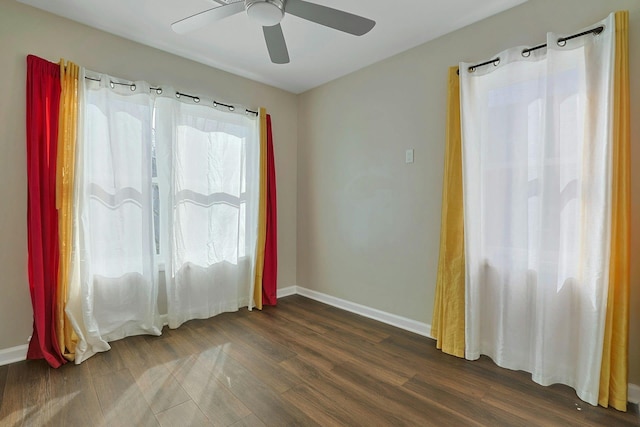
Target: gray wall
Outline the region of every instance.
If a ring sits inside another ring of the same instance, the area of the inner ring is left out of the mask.
[[[615,10],[630,10],[630,44],[632,87],[632,181],[632,211],[635,222],[632,231],[632,257],[640,253],[640,227],[636,227],[640,213],[640,89],[640,26],[640,2],[632,0],[530,0],[524,4],[307,92],[299,98],[298,188],[298,285],[304,287],[429,324],[432,317],[439,244],[447,80],[447,68],[461,61],[482,61],[507,48],[544,42],[547,31],[569,33],[599,21]],[[631,383],[640,384],[640,264],[632,259],[631,353]],[[409,148],[415,148],[415,164],[404,164],[405,152]]]
[[[145,80],[155,84],[169,84],[181,90],[251,107],[265,107],[272,114],[278,187],[279,241],[279,283],[282,287],[296,285],[296,219],[297,95],[258,83],[102,32],[10,0],[0,0],[0,55],[2,59],[2,70],[0,82],[0,183],[0,263],[0,350],[25,344],[32,331],[32,312],[27,275],[27,241],[26,222],[27,194],[25,137],[25,109],[26,55],[35,54],[55,63],[62,57],[90,69],[133,80]]]

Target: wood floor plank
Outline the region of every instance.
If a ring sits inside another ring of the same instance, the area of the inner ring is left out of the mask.
[[[288,405],[279,393],[258,379],[239,363],[222,351],[223,356],[214,366],[214,375],[262,421],[267,425],[278,426],[316,426],[319,425],[295,407]]]
[[[51,418],[50,410],[51,406],[49,380],[49,366],[42,360],[29,360],[9,365],[7,375],[3,401],[0,410],[0,419],[4,425],[45,425]]]
[[[437,357],[440,355],[450,357],[450,355],[447,355],[436,349],[436,345],[435,340],[425,337],[420,336],[416,334],[412,334],[406,331],[403,331],[395,335],[391,335],[380,343],[384,348],[389,349],[393,353],[397,352],[408,355],[410,354],[422,359],[426,357]]]
[[[340,405],[351,413],[358,421],[375,420],[375,424],[382,425],[414,425],[416,421],[402,413],[395,413],[389,410],[386,404],[381,405],[379,399],[367,391],[363,390],[356,385],[343,380],[332,372],[320,369],[299,358],[294,358],[280,363],[283,368],[301,377],[310,386]]]
[[[173,374],[176,379],[214,426],[228,426],[250,414],[251,412],[241,399],[235,396],[225,384],[218,380],[219,365],[225,364],[228,357],[219,347],[190,357],[183,361],[180,366],[176,368]]]
[[[350,334],[358,336],[373,342],[379,342],[389,336],[388,333],[382,332],[379,327],[372,326],[368,326],[362,321],[362,317],[354,314],[343,311],[336,313],[327,309],[320,312],[314,310],[308,311],[298,305],[292,305],[285,314],[296,320],[303,319],[308,323],[321,326],[329,331],[342,330]]]
[[[135,380],[127,368],[96,377],[94,375],[93,380],[96,392],[104,418],[105,425],[113,425],[158,426],[158,422],[137,385]]]
[[[137,385],[152,411],[156,414],[191,399],[187,392],[181,386],[165,365],[158,365],[146,367],[138,365],[128,369],[134,377]]]
[[[489,387],[482,380],[473,375],[458,375],[455,370],[447,367],[440,369],[435,369],[427,366],[425,370],[417,374],[409,381],[405,385],[411,382],[420,384],[422,382],[432,385],[462,398],[478,400],[482,399],[489,391]]]
[[[265,424],[254,414],[250,414],[249,416],[245,417],[242,419],[233,424],[231,427],[265,427]]]
[[[156,415],[156,417],[161,427],[213,427],[213,425],[208,418],[204,415],[193,401],[190,400],[166,410]]]
[[[84,362],[83,363],[87,364],[92,376],[95,377],[101,376],[124,369],[125,365],[118,351],[108,351],[104,352],[100,352],[91,357]],[[117,341],[110,344],[114,345]]]
[[[329,370],[335,365],[335,359],[328,352],[318,351],[311,344],[315,339],[318,334],[310,330],[291,323],[285,319],[275,319],[270,315],[265,318],[264,323],[256,322],[247,322],[245,319],[238,322],[256,331],[266,338],[282,345],[315,366]]]
[[[636,421],[629,423],[623,419],[619,419],[614,411],[605,418],[601,418],[596,415],[602,413],[598,408],[581,401],[576,397],[571,398],[569,394],[576,394],[566,386],[566,398],[561,398],[551,404],[544,398],[540,398],[537,392],[542,386],[534,383],[523,387],[505,387],[497,385],[492,385],[489,393],[481,400],[493,406],[508,407],[511,412],[523,417],[547,419],[556,425],[579,426],[589,426],[610,425],[623,426],[638,425]]]
[[[330,354],[336,365],[347,363],[367,363],[372,367],[371,372],[376,374],[379,380],[401,385],[417,373],[410,367],[405,365],[390,363],[388,359],[375,352],[368,351],[355,344],[333,338],[332,332],[324,335],[319,335],[312,340],[308,340],[308,345],[319,352],[325,352]]]
[[[0,366],[0,409],[2,406],[5,386],[6,384],[6,380],[8,372],[8,366],[4,365],[6,366]]]
[[[262,312],[267,315],[273,315],[281,317],[289,321],[319,334],[324,334],[333,328],[328,325],[321,324],[305,315],[303,316],[296,315],[296,313],[292,311],[296,306],[295,304],[285,304],[286,308],[286,311],[282,310],[272,310],[270,307]],[[319,312],[311,311],[315,314]]]
[[[237,334],[231,333],[218,323],[207,325],[201,323],[190,322],[181,335],[182,340],[178,344],[182,346],[192,346],[193,355],[216,348],[219,348],[239,362],[247,369],[264,382],[268,382],[279,393],[287,390],[300,381],[286,373],[278,373],[276,363],[270,356],[274,354],[273,349],[267,349],[263,353],[262,349],[253,347]],[[282,349],[278,349],[275,359],[281,360]],[[234,321],[236,322],[244,320],[240,318]]]
[[[380,405],[385,405],[389,408],[393,408],[394,412],[401,412],[411,417],[413,422],[418,423],[424,420],[428,420],[436,425],[444,425],[448,423],[454,425],[478,426],[482,424],[471,418],[451,410],[444,404],[434,401],[406,392],[403,388],[399,388],[379,380],[371,375],[367,367],[351,363],[338,366],[333,369],[332,373],[344,381],[372,394],[378,400]]]
[[[488,392],[484,389],[469,393],[460,391],[442,384],[431,381],[431,375],[417,375],[402,386],[404,388],[415,393],[415,395],[443,405],[459,414],[477,421],[484,425],[499,425],[500,423],[515,427],[519,426],[526,427],[530,425],[531,421],[521,417],[516,414],[504,410],[484,403],[478,397],[478,393],[484,395]],[[448,377],[448,381],[447,385],[458,382],[455,377]]]
[[[291,321],[290,319],[284,316],[272,315],[267,314],[264,324],[260,324],[255,321],[253,325],[249,325],[247,319],[239,322],[245,326],[250,327],[255,330],[259,330],[261,335],[286,347],[298,355],[304,354],[307,359],[313,361],[319,365],[330,368],[336,364],[355,360],[360,355],[355,355],[341,347],[340,345],[336,346],[334,341],[323,338],[323,334],[319,334],[301,325]],[[404,382],[408,378],[405,376],[393,376],[399,382]],[[394,375],[392,371],[389,375]]]
[[[267,384],[274,390],[279,393],[283,393],[301,382],[300,379],[286,372],[282,372],[276,362],[266,358],[257,358],[248,346],[238,343],[230,343],[223,347],[223,351],[238,362],[258,379]]]
[[[520,410],[526,410],[527,406],[522,403],[528,401],[533,411],[542,410],[548,413],[557,412],[557,415],[571,421],[577,417],[586,421],[585,416],[586,412],[575,413],[575,405],[588,405],[578,399],[574,391],[566,386],[556,386],[544,387],[533,382],[530,374],[520,371],[515,371],[497,367],[493,361],[484,355],[478,360],[471,363],[464,363],[465,372],[480,379],[489,386],[492,393],[499,393],[503,396],[509,396],[518,402]]]
[[[145,340],[149,347],[150,351],[154,354],[154,358],[160,363],[164,364],[170,371],[176,366],[186,359],[190,358],[194,354],[191,350],[176,343],[176,336],[171,336],[166,338],[154,340],[145,339]]]
[[[96,355],[78,366],[68,364],[56,370],[49,368],[44,361],[21,362],[0,368],[0,425],[68,426],[191,425],[253,427],[296,425],[385,426],[475,425],[490,426],[640,426],[640,414],[633,408],[627,413],[589,405],[579,400],[574,390],[562,385],[543,387],[533,382],[530,374],[499,368],[486,356],[473,362],[447,355],[436,349],[433,340],[296,295],[281,299],[276,307],[222,314],[211,319],[190,321],[175,329],[164,328],[162,336],[138,336],[112,342],[110,351]]]
[[[325,335],[326,339],[331,340],[339,346],[352,354],[357,356],[357,362],[361,362],[365,361],[376,370],[384,372],[378,372],[379,378],[384,379],[388,373],[393,372],[397,380],[397,384],[401,384],[413,376],[418,372],[419,368],[408,364],[400,363],[392,363],[398,355],[390,352],[386,352],[384,348],[363,338],[349,334],[344,331],[336,330]]]
[[[549,408],[546,408],[528,399],[523,399],[512,392],[507,394],[502,391],[493,391],[487,394],[481,401],[494,407],[500,408],[525,419],[535,419],[537,423],[544,425],[567,426],[577,426],[585,424],[579,423],[572,419],[572,414],[567,413],[559,414]]]
[[[308,416],[323,426],[353,426],[366,425],[367,421],[358,418],[358,414],[350,411],[345,406],[344,401],[338,403],[311,386],[303,383],[284,393],[283,396],[290,404],[298,408]]]
[[[385,334],[387,336],[401,336],[412,337],[416,339],[423,339],[424,337],[415,333],[399,328],[395,326],[379,322],[379,321],[356,314],[333,306],[325,305],[323,312],[329,315],[336,315],[339,320],[343,316],[345,319],[360,325],[360,327],[374,330],[381,334]]]
[[[181,339],[184,346],[189,346],[192,355],[194,354],[210,350],[217,347],[223,346],[229,342],[229,341],[226,335],[217,330],[213,329],[214,327],[211,323],[200,326],[197,325],[192,322],[188,322],[180,327],[180,334],[175,334],[177,339]]]
[[[238,338],[252,347],[254,352],[261,353],[278,363],[279,362],[295,356],[295,354],[284,346],[269,340],[249,329],[243,327],[236,321],[228,321],[224,322],[215,322],[216,330],[224,332],[228,339]]]
[[[308,309],[309,311],[320,312],[330,307],[329,305],[322,303],[300,295],[295,294],[284,298],[280,298],[277,302],[277,307],[286,309],[290,306],[302,307]]]
[[[153,412],[157,414],[189,400],[190,397],[173,376],[168,367],[157,358],[148,342],[140,335],[126,340],[122,340],[112,343],[112,351],[119,351],[121,359],[135,380],[145,399]]]
[[[50,384],[51,414],[50,426],[99,426],[104,418],[96,393],[88,366],[84,363],[78,366],[68,363],[57,369],[49,369]]]

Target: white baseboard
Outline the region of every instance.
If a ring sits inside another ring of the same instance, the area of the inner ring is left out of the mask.
[[[640,405],[640,386],[635,384],[629,384],[628,387],[628,401],[637,405]]]
[[[294,295],[297,293],[297,286],[291,286],[283,288],[278,288],[277,291],[277,298],[282,298],[287,296]]]
[[[359,315],[375,320],[427,337],[431,337],[431,325],[393,314],[335,297],[312,290],[297,286],[296,293],[303,296]]]
[[[26,356],[28,348],[28,345],[23,345],[0,350],[0,366],[6,365],[17,362],[21,361],[26,360]]]

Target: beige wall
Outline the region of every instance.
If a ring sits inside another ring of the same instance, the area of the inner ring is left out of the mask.
[[[32,331],[32,312],[28,290],[26,217],[27,195],[25,140],[25,106],[26,54],[34,54],[55,62],[62,57],[93,70],[128,79],[145,80],[155,84],[169,84],[188,93],[207,95],[220,100],[255,107],[264,106],[272,114],[278,186],[279,242],[279,286],[295,286],[296,274],[296,199],[297,99],[296,95],[177,57],[70,21],[9,0],[0,0],[0,55],[2,62],[0,79],[0,192],[0,350],[25,344]]]
[[[632,210],[634,221],[632,239],[631,382],[640,385],[640,264],[635,259],[640,252],[640,115],[640,57],[640,2],[632,0],[530,0],[522,5],[305,93],[299,98],[298,186],[298,285],[334,296],[430,324],[432,314],[438,254],[443,166],[447,68],[461,61],[482,61],[508,47],[543,43],[547,31],[570,32],[588,26],[616,10],[630,9],[631,31],[632,121]],[[409,148],[415,148],[415,164],[404,164],[405,151]]]
[[[26,268],[26,184],[24,116],[25,58],[29,52],[56,62],[61,56],[91,69],[126,78],[170,84],[177,88],[251,106],[265,106],[273,116],[278,182],[279,244],[280,250],[279,287],[298,285],[426,323],[431,323],[439,240],[447,67],[461,60],[482,60],[509,46],[542,42],[546,31],[569,32],[596,22],[612,10],[627,9],[631,10],[631,76],[640,76],[640,4],[635,0],[535,0],[298,96],[266,86],[98,31],[8,0],[0,0],[0,50],[3,60],[0,89],[0,191],[0,350],[23,344],[31,333],[31,313]],[[632,263],[631,382],[640,384],[640,263]],[[637,223],[640,213],[640,120],[632,120],[632,212]],[[640,117],[640,80],[632,81],[632,116]],[[640,254],[640,227],[632,227],[632,254]],[[407,148],[415,148],[415,163],[406,165],[403,157]]]

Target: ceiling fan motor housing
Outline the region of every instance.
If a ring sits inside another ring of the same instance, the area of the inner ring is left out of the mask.
[[[284,16],[284,0],[245,0],[245,8],[248,16],[255,20],[263,26],[269,27],[279,24]]]

